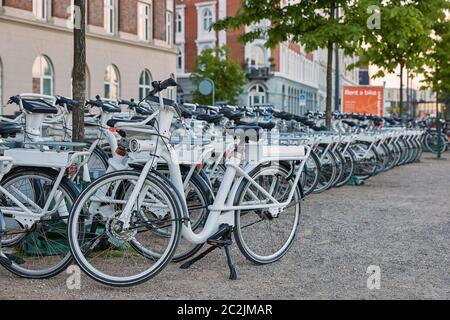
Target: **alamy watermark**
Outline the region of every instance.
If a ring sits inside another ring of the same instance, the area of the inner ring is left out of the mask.
[[[69,276],[66,280],[66,285],[69,290],[81,290],[81,271],[79,267],[75,265],[71,265],[73,266],[69,266],[66,272]]]
[[[381,288],[381,270],[380,266],[372,265],[367,268],[366,274],[370,274],[370,275],[367,280],[367,288],[370,290],[375,290],[373,289],[380,290]]]
[[[70,19],[67,20],[67,27],[70,29],[77,29],[77,30],[81,29],[81,22],[82,16],[80,7],[75,5],[69,5],[71,6],[67,7],[66,12],[70,15]]]
[[[367,13],[370,15],[367,21],[367,25],[368,29],[372,30],[377,29],[377,30],[381,29],[381,11],[379,7],[375,5],[370,5],[367,10]]]

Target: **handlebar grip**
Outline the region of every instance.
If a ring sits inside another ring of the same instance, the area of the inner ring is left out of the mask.
[[[173,87],[177,86],[177,85],[176,81],[172,78],[168,78],[170,79],[167,79],[161,82],[160,85],[161,90],[164,90],[168,88],[169,87]]]
[[[20,101],[21,99],[19,95],[14,96],[10,97],[8,104],[9,103],[11,103],[20,104]]]

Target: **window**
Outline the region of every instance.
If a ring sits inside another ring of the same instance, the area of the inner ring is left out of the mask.
[[[266,102],[266,93],[264,87],[258,84],[256,85],[254,85],[249,91],[249,106],[251,106],[259,104],[265,104]]]
[[[69,14],[68,19],[68,24],[67,24],[70,29],[79,28],[81,23],[80,17],[79,16],[76,20],[76,16],[81,15],[81,12],[77,6],[76,8],[74,1],[76,0],[70,0],[70,7],[67,8],[66,11]],[[85,23],[88,24],[88,17],[89,1],[87,1],[85,5],[85,9],[84,13]]]
[[[150,71],[146,69],[141,74],[139,82],[139,99],[142,100],[145,98],[152,89],[152,84],[151,86],[152,80],[152,79]]]
[[[149,4],[143,3],[138,3],[138,31],[140,40],[147,41],[151,40],[150,39],[151,16],[151,8]]]
[[[43,20],[47,20],[49,16],[49,0],[33,0],[33,11],[35,16],[39,19]]]
[[[119,72],[116,66],[112,65],[109,65],[106,70],[105,72],[104,81],[104,97],[108,99],[118,99],[120,96],[120,77]]]
[[[54,79],[54,71],[51,62],[48,57],[44,56],[39,56],[35,61],[32,68],[32,89],[33,93],[37,94],[46,95],[53,95]]]
[[[172,35],[173,31],[172,24],[173,24],[172,17],[172,13],[170,12],[166,12],[166,38],[167,44],[172,45]]]
[[[203,31],[205,32],[209,32],[211,27],[213,23],[213,15],[210,9],[205,9],[203,12]]]
[[[116,1],[114,0],[105,0],[104,9],[104,25],[106,32],[110,34],[114,34],[116,31],[116,7],[115,9]]]
[[[251,47],[250,58],[250,64],[253,66],[261,66],[266,64],[265,57],[265,53],[263,48],[259,46],[256,45]]]
[[[180,48],[178,51],[177,62],[177,68],[179,72],[184,72],[184,57],[183,52]]]
[[[176,23],[176,32],[181,34],[182,32],[183,34],[183,20],[181,14],[177,14]]]

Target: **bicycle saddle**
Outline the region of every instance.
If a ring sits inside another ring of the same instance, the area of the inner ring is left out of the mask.
[[[258,127],[262,129],[269,130],[269,131],[275,128],[276,124],[272,122],[250,122],[238,121],[237,124],[239,126],[250,127],[255,128],[253,127]]]
[[[112,119],[108,121],[107,124],[109,127],[113,128],[119,123],[138,123],[142,121],[143,120],[139,121],[139,119],[126,120],[124,119]]]
[[[312,129],[317,132],[321,132],[328,131],[327,127],[323,126],[313,126]]]
[[[220,114],[222,114],[227,118],[232,121],[237,121],[241,119],[244,115],[244,113],[240,112],[235,112],[229,109],[224,109],[220,111]]]
[[[20,99],[24,108],[24,109],[31,113],[48,114],[56,114],[58,113],[58,109],[46,101],[42,99],[22,99],[19,96],[13,97],[10,100],[15,103],[19,104]]]
[[[224,116],[219,114],[215,115],[201,114],[197,114],[199,115],[196,115],[197,120],[204,121],[211,124],[217,124],[221,121],[223,120]]]
[[[108,103],[103,103],[102,108],[104,112],[113,113],[120,113],[123,111],[118,107]]]
[[[354,127],[357,125],[352,121],[348,120],[344,120],[341,122],[349,126],[350,127]]]
[[[290,121],[293,119],[294,115],[290,114],[286,112],[275,112],[273,115],[277,118],[279,118],[283,120]]]
[[[390,118],[384,117],[383,119],[391,125],[395,125],[396,123],[396,121]]]
[[[22,127],[20,125],[11,123],[0,123],[0,136],[4,137],[2,138],[14,137],[16,134],[21,132],[22,131]]]
[[[311,127],[315,126],[315,121],[311,120],[306,120],[308,121],[303,122],[303,124],[309,127]]]
[[[309,120],[307,119],[309,118],[305,117],[294,115],[293,118],[293,120],[297,121],[295,122],[303,123],[303,124]]]
[[[351,118],[357,120],[363,121],[366,120],[366,116],[362,115],[353,114],[352,116],[351,114]]]
[[[183,118],[189,119],[193,117],[193,110],[189,108],[185,107],[181,105],[180,107],[181,113]]]

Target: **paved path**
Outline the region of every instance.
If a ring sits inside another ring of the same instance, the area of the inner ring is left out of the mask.
[[[305,204],[300,238],[289,254],[279,263],[269,266],[259,267],[249,264],[236,251],[239,281],[233,282],[227,280],[227,270],[224,257],[217,253],[200,262],[189,271],[183,271],[173,264],[155,279],[136,288],[120,289],[107,288],[92,281],[83,275],[81,291],[69,291],[66,287],[66,273],[48,281],[34,281],[19,279],[0,268],[0,299],[46,298],[55,299],[177,299],[393,299],[450,299],[450,160],[442,161],[425,159],[422,163],[395,169],[368,181],[365,186],[335,189],[323,194],[310,197]],[[366,269],[371,265],[379,266],[381,270],[381,290],[368,290]]]

